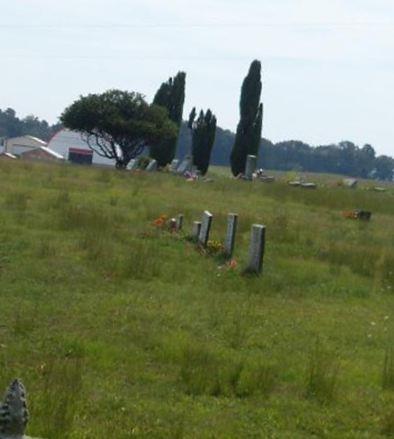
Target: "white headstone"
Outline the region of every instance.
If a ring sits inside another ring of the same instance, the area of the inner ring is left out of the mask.
[[[200,233],[199,236],[199,243],[204,247],[206,247],[209,239],[209,236],[212,223],[213,216],[210,212],[206,211],[205,211],[203,215]]]
[[[192,160],[190,157],[186,157],[181,163],[177,169],[177,173],[181,174],[182,176],[185,172],[190,171],[191,171],[192,165]]]
[[[249,253],[249,263],[248,267],[246,271],[252,273],[261,274],[263,266],[263,262],[265,247],[265,234],[266,228],[264,225],[254,224],[251,231],[251,239]]]
[[[229,258],[231,258],[234,250],[236,233],[238,221],[238,215],[234,213],[230,213],[229,215],[228,213],[227,223],[227,227],[226,236],[224,244],[224,249],[225,255]]]
[[[170,165],[170,171],[172,172],[176,172],[177,169],[179,164],[179,160],[177,159],[173,159]]]
[[[138,160],[136,159],[132,159],[127,166],[127,170],[134,170],[138,168]]]
[[[153,172],[157,170],[157,161],[155,160],[151,160],[146,168],[146,171],[149,172]]]
[[[248,155],[247,158],[245,172],[245,179],[248,180],[253,180],[253,175],[256,169],[257,165],[257,156],[253,155]]]

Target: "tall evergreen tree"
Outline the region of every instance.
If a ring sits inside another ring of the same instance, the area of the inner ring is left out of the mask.
[[[211,110],[208,109],[206,113],[201,110],[196,121],[195,122],[196,112],[194,107],[189,118],[188,126],[192,131],[192,149],[193,165],[204,175],[207,173],[209,166],[211,154],[215,140],[217,121]]]
[[[258,155],[259,145],[260,147],[263,116],[263,106],[260,101],[262,87],[261,76],[261,65],[260,61],[254,60],[251,65],[248,73],[242,85],[240,103],[240,120],[237,129],[236,136],[230,159],[232,172],[235,176],[245,171],[247,155],[251,154]]]
[[[182,121],[183,109],[185,97],[185,92],[186,74],[183,72],[179,72],[174,78],[170,78],[167,82],[162,83],[154,98],[153,103],[165,108],[168,112],[169,118],[178,126],[178,135]],[[150,155],[152,158],[157,160],[159,166],[165,166],[172,161],[175,156],[176,152],[177,139],[170,141],[165,141],[159,142],[150,146]]]

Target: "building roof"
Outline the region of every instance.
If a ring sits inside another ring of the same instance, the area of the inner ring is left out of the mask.
[[[1,151],[0,156],[5,156],[12,159],[16,159],[18,158],[14,155],[8,152],[2,152]]]
[[[64,160],[64,157],[60,154],[45,146],[43,146],[39,148],[49,154],[58,159]]]
[[[45,146],[48,144],[45,141],[37,137],[29,135],[22,135],[24,136],[19,136],[11,138],[7,138],[6,141],[7,142],[13,143],[17,141],[22,141],[23,139],[27,139],[39,144],[43,146]]]

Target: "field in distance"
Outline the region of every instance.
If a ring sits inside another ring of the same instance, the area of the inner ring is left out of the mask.
[[[28,389],[31,417],[28,435],[46,438],[262,438],[382,438],[394,433],[394,359],[393,355],[394,313],[394,186],[382,193],[360,189],[352,190],[331,184],[313,191],[290,187],[283,181],[268,184],[232,180],[214,171],[212,182],[190,182],[166,173],[135,173],[69,166],[54,166],[4,161],[0,163],[2,187],[0,195],[0,389],[4,389],[13,378],[20,377]],[[233,264],[229,266],[216,256],[201,254],[187,238],[194,220],[198,220],[205,209],[214,214],[212,241],[224,240],[227,213],[239,213],[239,226]],[[247,262],[250,228],[254,222],[267,225],[267,243],[263,277],[244,276],[241,271]],[[162,214],[170,217],[185,214],[184,232],[176,235],[152,224]],[[343,218],[342,210],[365,209],[373,213],[370,223]]]

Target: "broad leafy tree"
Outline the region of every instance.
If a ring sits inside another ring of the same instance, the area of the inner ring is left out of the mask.
[[[245,171],[247,155],[252,154],[257,156],[261,140],[261,136],[263,115],[263,106],[260,102],[262,88],[261,75],[261,63],[255,59],[251,65],[248,73],[242,85],[240,103],[240,120],[238,125],[234,144],[230,158],[232,172],[235,176]]]
[[[166,82],[161,85],[154,98],[153,103],[166,109],[169,117],[176,125],[178,130],[177,133],[178,136],[182,120],[183,111],[185,96],[185,89],[186,75],[184,72],[180,72],[173,78],[171,78]],[[163,139],[156,143],[150,145],[150,156],[158,161],[159,166],[164,166],[171,162],[175,156],[176,153],[177,137],[173,139]]]
[[[212,150],[215,140],[217,122],[216,118],[208,108],[206,114],[201,110],[197,119],[195,121],[196,113],[194,107],[189,118],[188,126],[192,131],[192,151],[193,163],[204,176],[208,170]]]
[[[149,105],[139,93],[116,90],[110,90],[102,94],[91,94],[77,100],[62,113],[61,120],[65,127],[79,132],[92,150],[101,156],[115,160],[117,168],[125,168],[130,160],[138,156],[145,147],[160,141],[175,141],[177,134],[177,126],[168,118],[166,110],[156,105]]]

